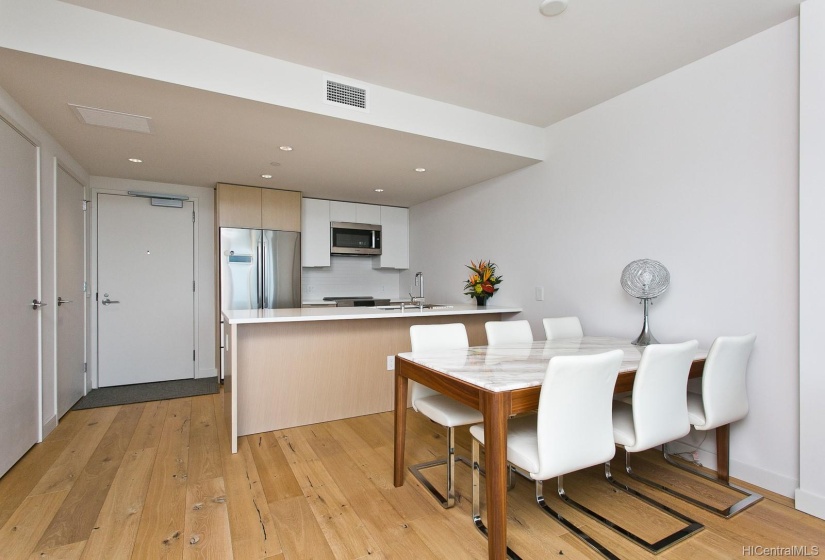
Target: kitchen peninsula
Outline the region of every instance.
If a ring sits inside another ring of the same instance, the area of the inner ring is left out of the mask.
[[[316,308],[244,310],[223,312],[227,338],[224,397],[226,421],[230,432],[232,452],[237,452],[237,436],[393,410],[394,405],[394,375],[388,369],[388,358],[410,350],[409,327],[415,324],[439,324],[460,322],[466,325],[470,346],[487,344],[483,323],[521,312],[520,308],[455,304],[447,309],[382,309],[365,307],[324,309]]]

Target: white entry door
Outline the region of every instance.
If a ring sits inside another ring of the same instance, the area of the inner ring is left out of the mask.
[[[62,417],[85,393],[85,309],[86,301],[84,288],[85,276],[85,231],[84,186],[58,165],[57,174],[57,312],[57,405],[58,417]]]
[[[0,332],[0,450],[0,475],[4,474],[39,438],[40,415],[39,398],[40,369],[39,356],[40,311],[32,300],[39,297],[38,236],[38,151],[33,144],[5,121],[0,118],[0,220]]]
[[[182,208],[151,206],[151,199],[109,194],[97,194],[98,281],[97,290],[98,335],[98,379],[100,387],[191,378],[195,376],[194,345],[194,241],[193,202],[184,202]]]

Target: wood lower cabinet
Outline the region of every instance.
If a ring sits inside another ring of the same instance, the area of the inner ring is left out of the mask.
[[[291,231],[301,231],[301,193],[297,191],[288,191],[219,183],[217,187],[217,227],[226,227]]]

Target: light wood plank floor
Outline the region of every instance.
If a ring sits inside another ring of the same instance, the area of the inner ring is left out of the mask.
[[[486,542],[469,520],[470,471],[458,465],[458,506],[444,511],[408,473],[404,487],[392,487],[392,414],[387,413],[243,437],[238,455],[228,453],[226,429],[222,420],[222,395],[69,412],[44,442],[36,446],[0,481],[0,559],[120,559],[201,558],[253,560],[356,559],[364,558],[455,559],[486,559]],[[730,520],[724,520],[651,490],[656,497],[707,525],[705,530],[659,555],[662,559],[739,558],[747,555],[745,547],[825,547],[825,522],[793,510],[790,500],[774,495]],[[532,483],[520,478],[509,496],[509,543],[524,559],[558,557],[577,559],[596,557],[587,547],[536,508]],[[567,491],[594,509],[651,539],[664,535],[678,524],[606,484],[599,468],[566,477]],[[444,430],[410,411],[407,461],[420,462],[444,456]],[[656,558],[553,499],[551,504],[623,558],[633,559]],[[637,470],[704,493],[723,504],[729,498],[692,481],[661,462],[654,452],[639,457]],[[459,452],[468,456],[469,436],[465,429],[458,433]],[[428,473],[437,485],[444,485],[444,469],[434,468]],[[618,453],[614,472],[621,472],[622,453]],[[552,495],[553,482],[544,487]]]

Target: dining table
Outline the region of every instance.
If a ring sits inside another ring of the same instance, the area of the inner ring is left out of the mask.
[[[508,418],[520,413],[537,410],[540,391],[550,360],[555,356],[588,355],[620,348],[624,353],[614,393],[631,391],[644,347],[634,345],[623,339],[608,337],[583,337],[567,339],[508,344],[500,346],[480,346],[457,349],[400,353],[395,358],[395,375],[394,484],[398,488],[404,484],[406,418],[408,405],[408,381],[415,381],[480,411],[484,418],[487,513],[488,558],[498,560],[507,558],[507,527],[506,523],[507,477],[506,444]],[[717,475],[720,480],[728,481],[729,443],[729,427],[716,428]],[[701,377],[707,352],[699,349],[694,357],[689,374],[690,378]]]

